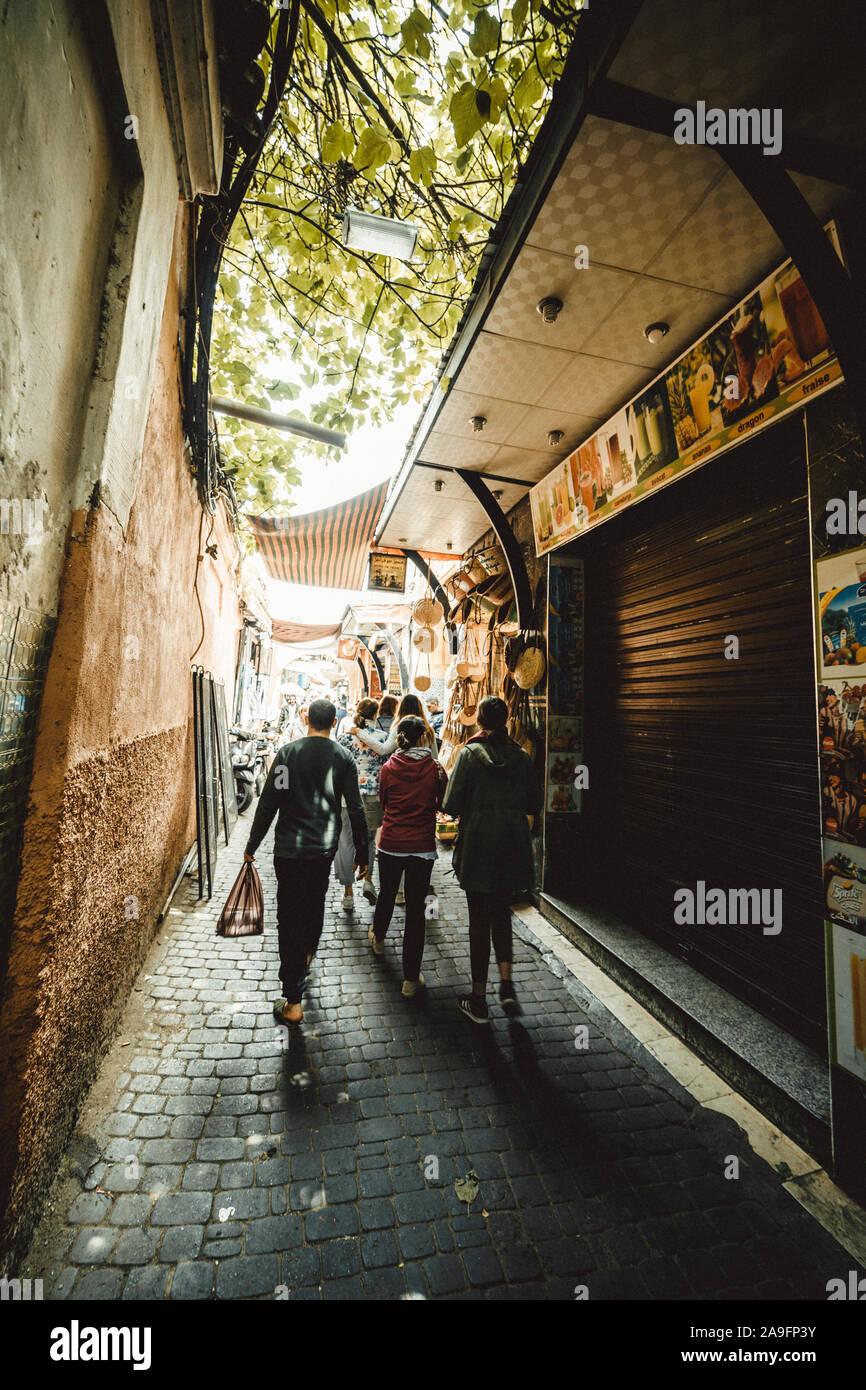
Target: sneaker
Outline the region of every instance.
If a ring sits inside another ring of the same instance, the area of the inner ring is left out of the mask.
[[[344,893],[341,904],[343,910],[349,912],[354,910],[354,903],[353,888],[349,886],[344,889]]]
[[[364,879],[362,889],[363,895],[372,905],[377,902],[378,895],[374,885],[371,880]]]
[[[474,993],[458,999],[458,1009],[477,1024],[486,1024],[490,1021],[487,1001]]]
[[[384,954],[384,942],[378,940],[375,935],[372,923],[368,928],[367,939],[375,955],[380,956]]]
[[[425,982],[423,974],[419,974],[418,982],[413,982],[406,980],[403,981],[402,990],[402,997],[407,998],[414,997],[420,989],[424,986]]]
[[[500,985],[499,995],[502,1006],[507,1015],[513,1017],[519,1015],[522,1011],[513,982],[509,980],[503,980]]]
[[[399,890],[396,896],[395,901],[395,906],[405,906],[405,894],[403,890]]]

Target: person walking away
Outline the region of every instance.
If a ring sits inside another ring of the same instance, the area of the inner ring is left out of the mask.
[[[384,760],[379,752],[361,742],[358,736],[362,729],[372,725],[377,713],[377,703],[373,699],[365,698],[358,702],[353,728],[337,741],[355,761],[360,791],[368,828],[369,846],[367,859],[368,869],[361,888],[368,901],[375,904],[377,897],[372,875],[376,852],[375,835],[382,822],[378,791],[380,769]],[[335,863],[335,873],[344,890],[341,907],[348,912],[354,909],[353,883],[352,830],[345,811]]]
[[[500,974],[500,1001],[509,1016],[521,1012],[512,978],[513,949],[510,904],[514,897],[532,888],[535,879],[530,827],[541,806],[541,797],[531,758],[506,735],[508,710],[504,700],[489,695],[479,704],[477,720],[481,733],[464,746],[453,769],[443,804],[444,812],[461,820],[451,862],[468,902],[472,993],[459,999],[458,1006],[475,1024],[489,1022],[486,988],[492,939]]]
[[[433,758],[438,759],[438,743],[434,732],[426,716],[421,700],[415,695],[408,693],[403,696],[397,709],[396,720],[385,737],[373,727],[365,727],[357,731],[358,739],[369,747],[375,748],[385,757],[389,756],[397,750],[397,725],[402,718],[412,716],[420,718],[425,726],[425,734],[421,744],[430,747]],[[402,882],[395,900],[397,906],[405,906],[405,892]]]
[[[403,978],[402,995],[413,998],[424,981],[420,972],[425,940],[425,905],[436,855],[436,811],[441,804],[448,778],[425,742],[426,724],[418,716],[407,716],[399,721],[396,734],[398,748],[381,769],[379,780],[379,798],[382,810],[382,826],[379,838],[379,897],[368,936],[374,955],[384,954],[384,942],[391,920],[400,879],[404,875],[406,907],[402,950]]]
[[[276,754],[258,804],[243,859],[252,861],[275,816],[274,862],[277,881],[277,921],[281,980],[286,997],[277,1000],[274,1011],[282,1023],[296,1025],[304,1019],[301,1004],[307,967],[317,950],[323,926],[324,909],[331,864],[336,852],[342,800],[347,807],[354,843],[356,871],[361,878],[367,871],[368,835],[355,764],[349,753],[329,737],[336,711],[330,700],[315,700],[309,707],[309,735],[283,746]]]

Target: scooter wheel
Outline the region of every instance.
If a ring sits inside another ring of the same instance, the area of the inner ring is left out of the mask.
[[[237,791],[236,795],[238,812],[240,814],[244,813],[251,803],[252,799],[252,791],[248,783],[243,783],[241,789]]]

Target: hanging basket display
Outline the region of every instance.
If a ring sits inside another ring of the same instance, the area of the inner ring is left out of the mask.
[[[513,672],[513,678],[516,684],[523,690],[532,690],[540,683],[545,673],[546,667],[545,655],[539,646],[526,646],[516,660]]]
[[[416,649],[420,652],[428,654],[432,652],[435,644],[435,635],[432,628],[425,626],[416,629],[412,637],[412,642]]]

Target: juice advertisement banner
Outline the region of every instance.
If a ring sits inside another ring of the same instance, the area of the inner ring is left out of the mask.
[[[821,316],[795,266],[790,261],[776,271],[668,369],[530,491],[536,554],[541,555],[558,547],[696,465],[728,449],[798,405],[841,381],[841,370]],[[826,229],[837,253],[841,255],[834,223]]]

